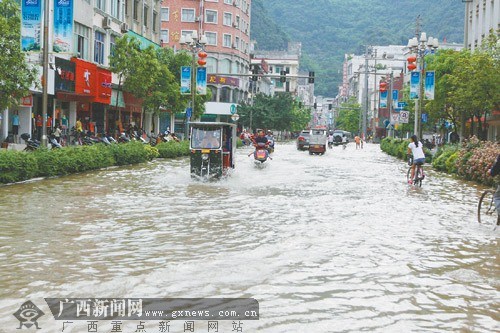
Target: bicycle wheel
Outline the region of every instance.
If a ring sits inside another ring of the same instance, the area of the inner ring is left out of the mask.
[[[422,166],[418,165],[417,164],[415,174],[414,185],[420,187],[422,186],[422,181],[424,177],[423,176],[423,171]]]
[[[497,224],[499,218],[495,208],[494,197],[494,190],[487,190],[482,193],[479,201],[477,214],[478,218],[478,222],[482,224],[488,224],[493,225]]]
[[[411,178],[410,179],[411,175],[411,167],[410,167],[407,172],[407,178],[406,176],[407,184],[408,182]]]

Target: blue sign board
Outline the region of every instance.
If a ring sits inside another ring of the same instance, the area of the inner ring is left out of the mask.
[[[187,108],[186,109],[186,118],[191,118],[192,114],[192,109],[193,108],[189,107]]]
[[[405,102],[398,102],[398,108],[403,108],[407,106],[407,103]]]
[[[424,113],[421,114],[421,119],[422,123],[427,123],[428,118],[428,114]]]

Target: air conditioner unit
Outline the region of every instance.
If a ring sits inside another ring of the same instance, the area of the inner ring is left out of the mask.
[[[106,29],[111,29],[111,25],[112,19],[109,17],[104,17],[103,20],[103,28]]]
[[[238,28],[238,24],[235,20],[235,22],[233,22],[233,26],[234,28]]]
[[[121,32],[126,33],[124,32],[128,32],[129,28],[127,23],[122,23],[120,29],[121,27]]]
[[[197,16],[196,18],[195,16],[195,22],[200,22],[201,20],[201,16]]]
[[[233,43],[232,47],[235,49],[239,48],[238,47],[236,43]]]

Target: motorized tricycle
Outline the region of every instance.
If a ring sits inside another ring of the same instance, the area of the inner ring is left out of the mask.
[[[318,128],[314,128],[310,130],[309,147],[309,154],[319,154],[323,155],[326,151],[327,139],[327,131],[326,129]]]
[[[236,125],[222,122],[190,122],[190,170],[192,178],[196,178],[204,180],[215,179],[219,179],[228,174],[229,170],[235,167],[234,161],[237,141],[236,130]]]

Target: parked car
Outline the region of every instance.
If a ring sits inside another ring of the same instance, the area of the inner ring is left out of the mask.
[[[309,149],[310,131],[308,130],[304,130],[302,131],[301,131],[297,139],[297,149],[300,150],[307,150]]]

